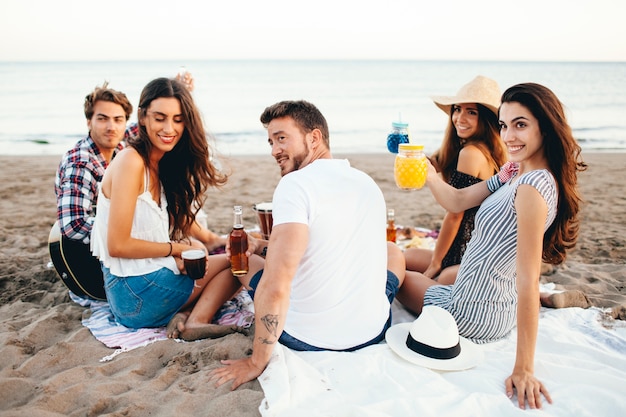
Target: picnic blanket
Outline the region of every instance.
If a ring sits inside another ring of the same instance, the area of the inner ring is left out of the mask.
[[[613,417],[626,413],[626,323],[608,318],[606,311],[598,308],[581,309],[577,308],[541,309],[535,358],[535,375],[545,384],[553,399],[553,404],[548,404],[542,397],[542,410],[520,410],[515,399],[506,398],[503,381],[511,374],[515,358],[516,338],[515,330],[502,341],[480,345],[486,359],[475,368],[457,372],[438,372],[402,360],[384,343],[353,352],[299,352],[277,345],[269,365],[259,379],[265,395],[259,410],[262,416],[360,416],[479,416],[483,417],[522,416],[600,416]],[[394,323],[411,322],[416,318],[395,301],[393,307]]]
[[[86,299],[73,294],[70,290],[70,296],[74,302],[89,308],[83,312],[82,324],[90,330],[94,337],[108,347],[116,349],[112,354],[104,357],[100,361],[109,361],[121,353],[159,341],[167,339],[165,327],[133,329],[124,326],[116,322],[107,302]],[[247,328],[254,323],[253,303],[247,291],[243,290],[231,300],[224,304],[216,314],[212,323],[226,325],[235,325]]]

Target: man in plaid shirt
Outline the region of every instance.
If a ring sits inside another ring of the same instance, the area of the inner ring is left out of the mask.
[[[125,136],[127,123],[133,108],[125,94],[111,89],[105,83],[102,87],[98,87],[85,98],[84,110],[90,135],[77,142],[75,146],[66,153],[59,166],[55,181],[55,189],[58,206],[57,216],[62,235],[73,240],[78,240],[88,244],[96,207],[98,187],[106,168],[112,159],[123,147],[121,143]]]
[[[126,125],[134,108],[125,94],[109,88],[106,82],[101,87],[97,87],[85,97],[84,110],[89,130],[88,136],[78,141],[75,146],[65,154],[58,168],[55,180],[55,190],[57,201],[57,219],[62,239],[72,241],[64,247],[76,247],[78,241],[89,250],[90,234],[95,215],[99,184],[106,168],[116,154],[123,148],[122,141],[127,133]],[[78,287],[69,287],[78,295],[101,299],[105,299],[101,271],[98,276],[84,277],[89,282],[79,283]],[[90,255],[90,252],[79,251]]]

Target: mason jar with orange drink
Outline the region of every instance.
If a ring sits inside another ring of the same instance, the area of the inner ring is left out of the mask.
[[[397,186],[402,189],[409,190],[420,189],[425,185],[428,167],[425,155],[423,151],[424,146],[402,142],[399,146],[399,151],[395,158],[394,169],[394,177]]]

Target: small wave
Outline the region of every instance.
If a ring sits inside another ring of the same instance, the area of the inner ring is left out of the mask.
[[[609,126],[587,127],[580,127],[573,129],[573,133],[580,132],[595,132],[595,131],[599,132],[614,131],[618,131],[623,132],[624,130],[624,126],[620,126],[617,125],[613,126]]]

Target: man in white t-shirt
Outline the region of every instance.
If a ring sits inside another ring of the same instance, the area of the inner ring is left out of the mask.
[[[386,243],[386,209],[383,194],[371,177],[351,166],[347,160],[333,159],[329,145],[329,132],[325,118],[314,105],[305,101],[284,101],[266,108],[260,118],[268,133],[268,141],[283,176],[273,194],[273,227],[269,242],[250,238],[249,253],[250,269],[247,275],[240,277],[242,283],[253,294],[256,319],[252,356],[244,359],[223,361],[226,366],[212,372],[219,385],[233,379],[232,389],[259,376],[269,361],[274,346],[277,342],[296,350],[322,350],[351,351],[382,341],[391,321],[390,305],[404,278],[405,263],[402,252],[394,245]]]

